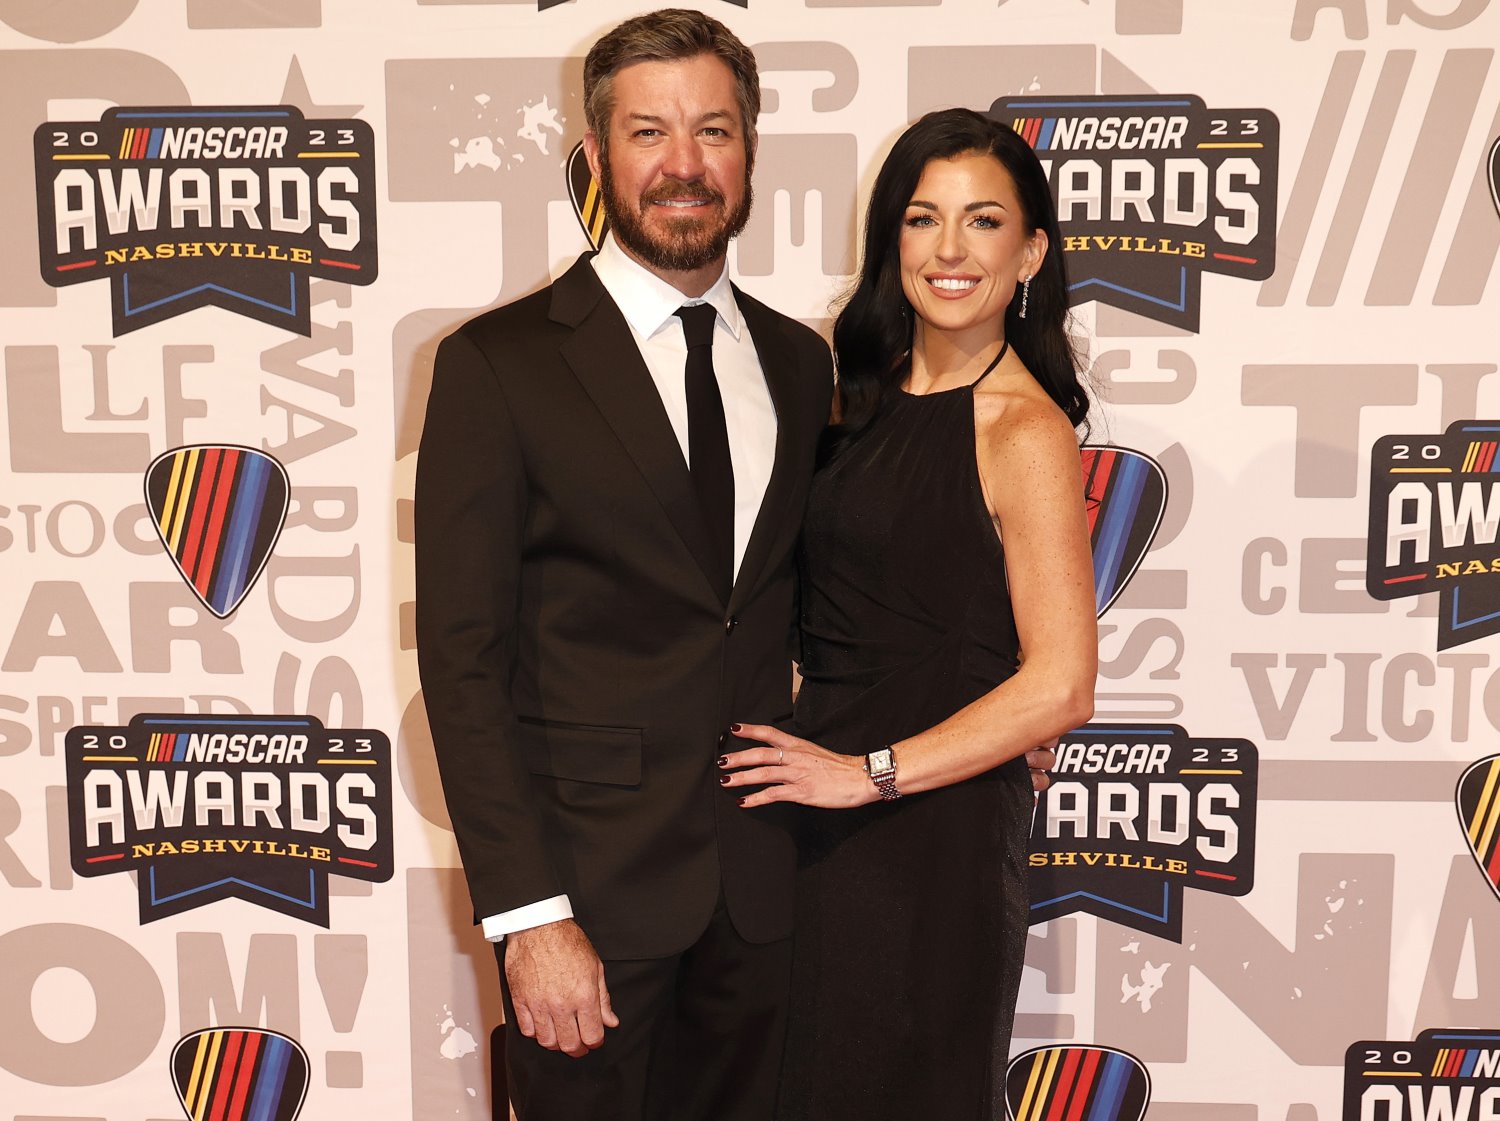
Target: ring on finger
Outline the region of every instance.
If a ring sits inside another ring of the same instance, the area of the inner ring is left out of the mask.
[[[779,766],[784,765],[784,748],[778,747],[778,756],[777,765]]]

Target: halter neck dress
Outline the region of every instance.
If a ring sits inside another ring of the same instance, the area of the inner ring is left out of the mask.
[[[850,810],[803,809],[791,1011],[779,1111],[781,1121],[990,1120],[1003,1115],[1003,1084],[1028,923],[1026,860],[1033,800],[1026,763],[1020,757],[964,782]],[[983,498],[976,457],[974,388],[974,384],[918,396],[890,390],[875,418],[820,469],[812,483],[801,551],[802,682],[792,731],[841,754],[862,755],[931,727],[988,692],[1017,671],[1019,644],[1007,589],[1002,546]]]

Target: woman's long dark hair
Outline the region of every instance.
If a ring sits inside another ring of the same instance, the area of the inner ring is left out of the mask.
[[[834,323],[834,343],[839,385],[839,422],[829,433],[834,449],[865,426],[878,410],[882,397],[903,379],[913,336],[913,314],[901,287],[899,244],[905,210],[929,161],[974,153],[991,155],[1006,169],[1015,184],[1028,232],[1044,230],[1049,244],[1041,268],[1032,279],[1025,320],[1019,317],[1022,295],[1020,284],[1005,313],[1004,336],[1038,382],[1077,428],[1086,421],[1090,403],[1079,377],[1079,359],[1066,329],[1068,295],[1062,240],[1047,179],[1030,145],[1010,128],[969,109],[950,109],[929,113],[910,126],[895,144],[877,176],[868,206],[859,278]]]

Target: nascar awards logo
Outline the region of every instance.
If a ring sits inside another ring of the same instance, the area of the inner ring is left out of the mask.
[[[1359,1041],[1346,1050],[1342,1121],[1404,1121],[1408,1119],[1442,1118],[1446,1121],[1479,1121],[1500,1116],[1500,1030],[1426,1029],[1413,1042]]]
[[[200,602],[218,618],[227,618],[239,606],[263,569],[280,534],[288,507],[289,479],[284,467],[274,458],[256,449],[230,445],[199,445],[168,450],[152,462],[145,473],[145,498],[157,534],[178,571]]]
[[[991,105],[989,116],[1012,127],[1033,146],[1053,186],[1074,304],[1096,300],[1195,332],[1199,325],[1201,276],[1206,271],[1255,281],[1270,277],[1275,263],[1279,121],[1265,109],[1209,109],[1198,96],[1142,96],[1001,97]]]
[[[306,1052],[296,1040],[277,1032],[253,1027],[204,1029],[184,1036],[174,1045],[170,1059],[172,1081],[183,1109],[193,1121],[222,1118],[226,1121],[296,1121],[307,1092],[311,1066]]]
[[[311,276],[362,285],[375,281],[377,270],[373,134],[367,123],[357,120],[306,120],[295,106],[221,108],[110,108],[95,122],[51,122],[37,128],[34,138],[42,276],[56,287],[108,278],[112,293],[113,333],[117,336],[203,306],[216,306],[309,336],[311,331],[308,291]]]
[[[1005,1101],[1010,1121],[1053,1121],[1057,1119],[1097,1121],[1143,1121],[1152,1092],[1148,1068],[1135,1056],[1116,1048],[1070,1045],[1039,1047],[1020,1054],[1008,1064],[1005,1082]]]
[[[1387,600],[1439,591],[1438,651],[1500,632],[1500,466],[1496,453],[1500,445],[1500,421],[1454,421],[1442,435],[1390,435],[1378,439],[1372,452],[1366,590],[1374,599]]]
[[[1075,912],[1090,913],[1175,942],[1181,942],[1181,898],[1186,887],[1235,896],[1247,894],[1253,886],[1258,760],[1256,747],[1243,739],[1191,739],[1180,726],[1087,726],[1060,738],[1051,786],[1039,796],[1030,843],[1031,923],[1038,923]]]
[[[125,727],[74,727],[65,740],[72,866],[84,878],[136,871],[142,924],[233,896],[323,926],[329,925],[327,876],[334,874],[381,883],[392,876],[390,744],[383,732],[366,729],[326,729],[312,716],[190,716],[138,715]]]

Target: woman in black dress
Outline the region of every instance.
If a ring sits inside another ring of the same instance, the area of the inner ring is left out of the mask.
[[[802,561],[803,680],[791,731],[746,724],[736,734],[759,744],[725,756],[725,785],[748,787],[747,810],[780,800],[807,805],[801,845],[793,991],[780,1109],[782,1121],[987,1120],[1003,1115],[1003,1083],[1027,929],[1026,851],[1033,801],[1024,752],[1090,718],[1096,670],[1096,615],[1077,432],[1089,409],[1065,326],[1068,304],[1060,237],[1046,178],[1030,146],[1007,127],[965,109],[924,116],[898,140],[876,180],[868,210],[861,275],[834,328],[840,412],[808,502]]]

